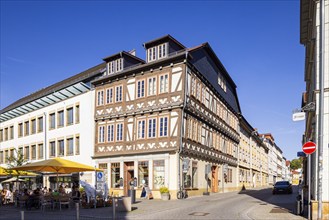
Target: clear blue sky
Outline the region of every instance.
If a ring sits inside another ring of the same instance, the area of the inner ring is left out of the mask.
[[[136,49],[139,57],[145,60],[145,53],[142,44],[153,39],[169,34],[189,48],[205,42],[209,43],[237,85],[238,96],[243,114],[250,124],[261,133],[272,133],[278,146],[282,149],[284,156],[288,159],[296,158],[296,152],[301,150],[301,142],[305,122],[292,122],[292,111],[296,108],[300,108],[302,93],[305,89],[304,76],[304,48],[299,42],[299,0],[225,1],[83,1],[7,1],[1,0],[1,66],[0,109],[29,94],[76,74],[102,62],[102,58],[124,50]]]

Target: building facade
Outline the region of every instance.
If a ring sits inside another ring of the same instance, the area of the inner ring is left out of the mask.
[[[40,160],[44,160],[56,157],[60,157],[86,164],[93,164],[91,156],[93,152],[91,146],[95,145],[93,136],[94,132],[93,107],[94,93],[90,87],[90,81],[102,75],[105,70],[105,65],[101,64],[65,80],[43,89],[21,99],[1,110],[0,117],[0,164],[4,167],[8,167],[8,156],[16,156],[18,151],[22,153],[26,162],[35,162]],[[53,189],[57,187],[56,183],[56,175],[44,176],[44,180],[37,184],[33,178],[33,188],[38,184],[44,185]],[[68,175],[60,175],[59,182],[71,186],[72,181],[78,182],[79,178],[79,174],[72,174]],[[92,182],[93,178],[91,173],[86,173],[80,178]]]
[[[283,160],[282,151],[277,147],[271,134],[260,135],[241,114],[235,83],[208,43],[191,48],[186,47],[171,36],[167,35],[144,44],[146,59],[137,58],[134,51],[123,51],[105,58],[102,63],[85,71],[23,98],[0,111],[0,165],[7,166],[7,157],[15,153],[14,148],[23,153],[28,162],[48,159],[54,157],[61,157],[98,167],[104,170],[105,181],[109,186],[111,195],[127,195],[130,189],[136,189],[138,198],[144,186],[148,186],[156,199],[160,197],[159,187],[165,186],[169,188],[172,198],[176,198],[176,192],[183,188],[188,190],[189,196],[198,195],[211,192],[215,193],[240,190],[244,188],[261,187],[274,183],[278,177],[283,175],[282,166]],[[96,178],[93,172],[61,176],[60,182],[68,183],[72,180],[86,180],[94,185]],[[43,179],[43,185],[54,187],[54,177]]]
[[[145,43],[147,62],[113,73],[109,71],[106,76],[93,82],[95,89],[95,106],[96,134],[94,158],[101,167],[107,167],[108,182],[113,188],[114,193],[127,194],[130,180],[135,179],[137,183],[136,187],[139,191],[143,185],[147,185],[154,191],[154,196],[160,196],[158,191],[161,186],[167,186],[173,195],[182,187],[189,189],[191,195],[201,194],[206,191],[216,192],[236,189],[237,148],[239,141],[238,118],[239,106],[234,83],[208,44],[203,44],[194,48],[187,48],[169,35],[161,38]],[[112,56],[106,61],[109,66],[121,59],[125,62],[126,56]]]
[[[317,145],[317,151],[305,160],[304,168],[308,166],[307,163],[311,163],[311,184],[312,218],[322,217],[322,219],[329,219],[329,128],[329,40],[329,5],[328,1],[322,1],[301,0],[300,19],[300,43],[305,46],[305,65],[304,78],[306,85],[306,90],[302,98],[303,102],[302,107],[305,109],[312,104],[316,107],[313,110],[309,108],[306,112],[305,131],[303,139],[303,143],[309,141],[314,141]],[[305,171],[304,179],[306,184],[309,181]],[[320,143],[322,147],[321,156],[319,151]],[[321,89],[323,92],[323,98],[320,97]],[[319,164],[323,166],[319,170]],[[321,210],[319,212],[318,203]],[[321,184],[319,188],[319,180]],[[321,127],[319,122],[322,122]],[[323,58],[321,60],[321,54]]]

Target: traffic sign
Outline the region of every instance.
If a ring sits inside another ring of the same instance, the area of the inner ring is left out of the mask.
[[[309,142],[311,141],[307,142],[303,145],[302,149],[305,154],[313,154],[311,153],[315,152],[316,148],[316,144],[313,142]]]

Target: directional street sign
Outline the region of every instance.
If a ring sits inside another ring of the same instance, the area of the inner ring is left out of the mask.
[[[304,144],[302,149],[305,154],[313,154],[311,153],[315,152],[316,148],[316,144],[313,142],[309,142],[311,141],[307,142]]]

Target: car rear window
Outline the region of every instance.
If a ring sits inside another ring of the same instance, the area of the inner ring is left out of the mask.
[[[289,185],[289,182],[285,181],[281,181],[283,182],[278,182],[274,185]]]

